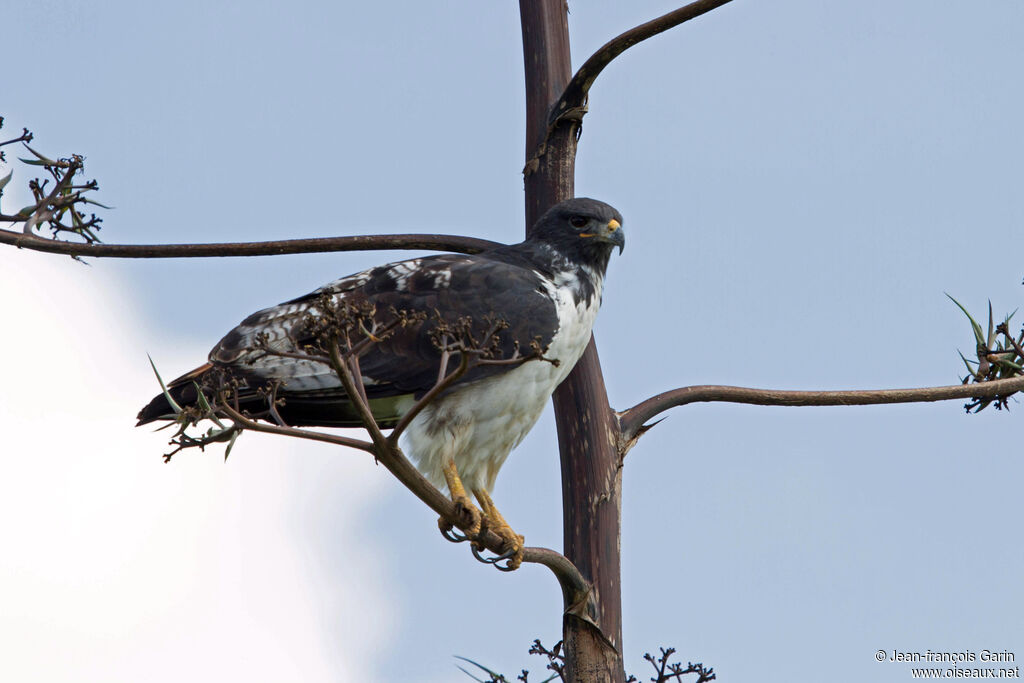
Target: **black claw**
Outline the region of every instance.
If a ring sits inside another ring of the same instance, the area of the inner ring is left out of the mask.
[[[446,529],[441,529],[442,536],[447,540],[454,543],[460,543],[469,540],[469,537],[460,533],[452,526]]]
[[[515,548],[510,549],[499,555],[489,558],[482,555],[479,548],[474,544],[470,547],[475,558],[482,563],[495,565],[499,570],[506,571],[512,571],[512,569],[506,569],[497,564],[499,561],[506,560],[510,560],[515,554]]]
[[[514,571],[519,567],[511,565],[513,560],[509,559],[506,565],[503,566],[499,564],[494,565],[497,570],[504,572],[510,572]]]
[[[485,557],[481,554],[480,550],[476,544],[471,544],[471,550],[473,555],[479,562],[487,564],[493,564],[494,561],[490,559]]]

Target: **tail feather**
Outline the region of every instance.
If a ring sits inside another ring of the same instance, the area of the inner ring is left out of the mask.
[[[281,391],[277,396],[283,402],[277,406],[278,415],[289,426],[360,427],[362,422],[358,412],[342,389],[296,392]],[[214,367],[210,362],[176,379],[167,385],[167,394],[181,407],[194,406],[198,400],[197,386],[203,386]],[[397,422],[403,410],[401,401],[410,399],[411,395],[376,398],[372,396],[370,403],[381,427],[388,428]],[[237,396],[239,409],[258,419],[270,420],[267,395],[242,385]],[[139,412],[137,427],[161,420],[174,420],[176,414],[165,393],[159,393]]]

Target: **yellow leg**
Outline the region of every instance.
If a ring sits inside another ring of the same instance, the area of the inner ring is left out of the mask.
[[[443,467],[443,473],[447,483],[452,501],[454,502],[459,519],[449,521],[442,517],[438,522],[441,529],[445,531],[451,528],[453,522],[461,522],[457,525],[471,537],[479,534],[481,527],[481,513],[473,504],[468,495],[458,474],[457,469],[453,460],[448,460]]]
[[[482,508],[486,527],[494,532],[504,540],[506,551],[511,550],[513,554],[509,560],[509,568],[514,569],[519,567],[522,561],[523,549],[525,540],[523,536],[516,533],[499,512],[487,491],[482,487],[473,491]]]

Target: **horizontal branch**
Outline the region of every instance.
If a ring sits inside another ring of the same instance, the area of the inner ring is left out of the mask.
[[[821,406],[866,405],[927,402],[971,398],[990,398],[1009,395],[1024,389],[1024,376],[973,384],[907,389],[826,391],[785,391],[714,385],[690,386],[667,391],[644,401],[618,414],[622,444],[628,444],[641,434],[645,422],[674,407],[697,402],[725,402],[772,406]]]
[[[549,125],[553,125],[564,115],[583,106],[594,81],[603,69],[628,48],[647,39],[726,4],[732,0],[699,0],[690,4],[626,31],[605,44],[583,63],[564,90],[549,118]]]
[[[88,244],[60,241],[8,230],[0,230],[0,243],[47,253],[65,254],[78,257],[145,258],[178,258],[256,256],[348,251],[387,250],[401,249],[443,251],[473,254],[502,245],[488,240],[458,235],[418,234],[366,235],[251,242],[192,244],[125,245],[121,244]]]

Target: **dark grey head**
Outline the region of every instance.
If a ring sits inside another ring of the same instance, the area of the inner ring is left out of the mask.
[[[565,255],[577,261],[598,267],[603,273],[614,247],[619,247],[620,254],[624,247],[623,219],[620,213],[608,204],[590,198],[574,198],[555,205],[542,215],[531,232],[531,237],[549,244]]]

